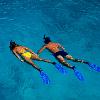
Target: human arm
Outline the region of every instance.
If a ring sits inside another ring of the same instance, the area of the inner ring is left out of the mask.
[[[65,49],[62,45],[58,44],[59,48],[60,48],[65,51]]]
[[[42,47],[40,50],[38,50],[37,54],[39,54],[47,47],[45,45],[43,46]]]
[[[13,50],[13,54],[22,62],[24,62],[23,58],[22,60],[21,58],[16,52],[16,51]]]

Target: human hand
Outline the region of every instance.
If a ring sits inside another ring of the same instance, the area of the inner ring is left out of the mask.
[[[25,61],[21,59],[21,62],[23,62]]]

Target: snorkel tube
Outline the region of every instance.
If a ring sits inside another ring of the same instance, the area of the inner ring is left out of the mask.
[[[47,44],[50,42],[51,42],[51,40],[49,36],[48,38],[45,34],[44,36],[43,40],[44,38],[44,43]]]

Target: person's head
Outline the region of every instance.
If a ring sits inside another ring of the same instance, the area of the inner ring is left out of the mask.
[[[46,37],[44,34],[44,38],[42,39],[44,39],[44,43],[47,44],[50,42],[51,42],[51,41],[50,37]]]
[[[15,42],[11,40],[10,43],[10,47],[9,45],[10,50],[13,50],[16,46],[20,46],[19,45],[15,43]]]

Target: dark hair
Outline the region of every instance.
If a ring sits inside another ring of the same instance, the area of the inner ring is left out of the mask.
[[[51,42],[51,41],[50,37],[46,37],[44,34],[44,38],[42,39],[44,39],[44,43],[47,44],[50,42]]]
[[[10,50],[13,50],[16,46],[20,46],[19,45],[15,43],[15,42],[11,40],[10,43],[10,47],[9,45]]]

